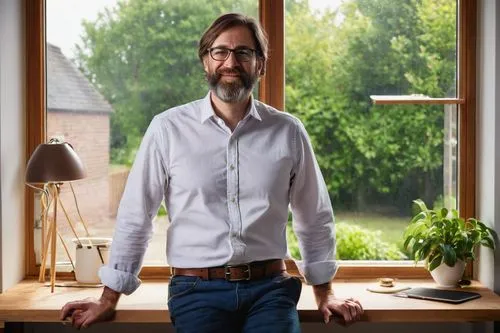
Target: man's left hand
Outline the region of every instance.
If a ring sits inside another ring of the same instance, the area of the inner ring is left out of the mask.
[[[360,320],[364,311],[360,302],[353,298],[342,299],[335,296],[330,288],[329,283],[328,286],[324,285],[315,286],[313,287],[319,311],[323,314],[325,323],[329,323],[331,315],[335,321],[342,325],[347,326],[355,322]]]

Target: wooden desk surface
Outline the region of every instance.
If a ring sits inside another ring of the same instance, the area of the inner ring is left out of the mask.
[[[430,301],[394,297],[390,294],[371,293],[365,289],[375,281],[371,280],[351,280],[347,281],[335,280],[333,284],[336,295],[340,297],[354,297],[360,300],[365,310],[363,321],[370,322],[439,322],[500,321],[500,297],[490,290],[475,282],[465,290],[479,292],[483,297],[457,305]],[[49,288],[40,283],[31,280],[22,282],[0,295],[0,322],[59,322],[59,311],[66,302],[91,297],[100,297],[102,288],[79,288],[57,287],[52,295]],[[152,323],[166,323],[170,322],[167,306],[167,282],[146,281],[131,296],[122,296],[117,308],[115,322]],[[319,322],[323,319],[316,309],[312,287],[304,285],[298,307],[301,321],[306,322]],[[414,287],[435,287],[434,281],[428,280],[398,280],[396,284]]]

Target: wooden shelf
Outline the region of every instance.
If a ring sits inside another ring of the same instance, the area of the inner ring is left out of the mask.
[[[370,97],[374,104],[380,105],[387,104],[464,104],[466,100],[458,98],[432,98],[427,96],[421,95],[393,95],[395,96],[387,95],[371,95]]]
[[[500,321],[500,297],[475,281],[467,290],[481,293],[482,298],[456,305],[422,300],[399,298],[389,294],[379,294],[366,291],[368,285],[375,283],[374,279],[366,280],[334,280],[333,286],[337,297],[354,297],[360,300],[365,310],[362,321],[369,322],[455,322]],[[61,307],[67,302],[88,297],[99,297],[101,293],[101,288],[80,288],[56,287],[54,293],[50,294],[50,288],[36,281],[27,280],[22,282],[0,295],[0,322],[60,322],[59,317]],[[142,284],[136,292],[129,296],[122,296],[118,305],[115,322],[130,323],[166,323],[170,322],[166,301],[168,283],[164,282],[147,281]],[[322,317],[317,311],[311,286],[304,285],[298,308],[301,321],[306,322],[322,322]],[[432,280],[420,280],[397,280],[397,284],[413,287],[436,287]]]

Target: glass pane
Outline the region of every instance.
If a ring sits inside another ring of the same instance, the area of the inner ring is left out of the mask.
[[[402,247],[402,234],[412,215],[412,201],[421,197],[430,207],[444,205],[455,209],[457,198],[457,106],[439,105],[372,105],[369,95],[406,94],[420,94],[436,97],[456,97],[456,2],[448,0],[428,1],[347,0],[332,3],[326,8],[319,6],[319,1],[287,1],[286,22],[286,111],[298,116],[304,123],[310,136],[332,200],[337,222],[337,258],[345,260],[410,260]],[[298,255],[292,230],[288,230],[292,254]]]
[[[143,134],[152,118],[166,109],[204,97],[208,90],[204,77],[204,71],[197,55],[197,43],[203,32],[214,19],[224,12],[239,12],[258,17],[258,0],[221,0],[217,1],[201,0],[156,0],[150,1],[132,0],[128,1],[46,0],[47,56],[47,139],[57,137],[72,144],[84,163],[88,173],[87,178],[73,183],[81,214],[92,236],[113,236],[116,213],[128,172]],[[144,261],[144,265],[165,265],[165,238],[168,223],[164,208],[154,220],[154,235]],[[70,188],[64,183],[61,194],[62,201],[80,237],[85,235],[85,230],[79,218]],[[59,210],[57,217],[59,231],[74,259],[75,246],[69,242],[74,236],[63,212]],[[63,247],[58,243],[57,261],[68,261]]]
[[[298,89],[302,94],[307,86],[311,92],[317,86],[328,97],[344,103],[369,103],[369,95],[398,95],[419,94],[437,98],[444,97],[456,97],[457,51],[457,29],[456,0],[425,0],[417,1],[409,0],[393,1],[389,0],[297,1],[288,0],[286,8],[286,69],[288,96],[291,88]]]
[[[350,125],[343,128],[339,126],[341,115],[333,109],[326,109],[312,117],[305,114],[300,115],[310,132],[314,148],[332,199],[336,220],[337,242],[337,258],[344,260],[409,260],[407,252],[403,247],[403,232],[416,211],[412,201],[420,198],[430,207],[444,207],[457,209],[457,163],[458,151],[457,128],[457,109],[455,105],[379,105],[370,108],[370,112],[354,120],[350,114],[347,121]],[[296,245],[292,245],[290,250],[295,256],[299,255]],[[325,122],[326,117],[333,117],[338,120]],[[293,233],[289,228],[289,236],[295,244]]]

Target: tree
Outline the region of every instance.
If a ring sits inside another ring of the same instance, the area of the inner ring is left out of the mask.
[[[442,175],[443,111],[434,107],[404,106],[378,107],[371,104],[369,96],[376,94],[404,94],[417,93],[440,97],[453,93],[455,61],[455,0],[428,1],[407,0],[396,5],[391,0],[347,0],[336,12],[312,13],[306,1],[295,1],[287,6],[287,64],[286,99],[287,111],[297,115],[303,120],[309,132],[331,195],[338,202],[361,208],[370,203],[366,198],[392,202],[399,194],[398,189],[406,181],[408,189],[422,189],[421,179],[433,183],[432,188],[439,188]]]

